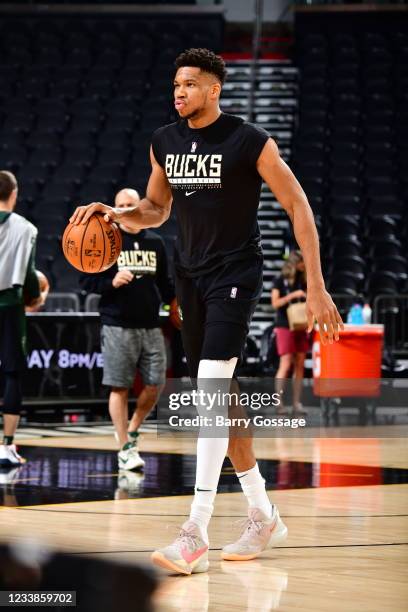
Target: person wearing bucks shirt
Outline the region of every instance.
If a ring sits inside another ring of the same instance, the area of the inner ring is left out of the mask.
[[[223,59],[207,49],[190,49],[181,54],[175,61],[174,92],[175,108],[180,118],[178,122],[162,127],[154,133],[150,153],[152,169],[145,198],[132,210],[117,211],[101,203],[78,207],[71,218],[71,223],[85,223],[94,212],[104,212],[106,220],[122,222],[137,229],[160,226],[169,216],[172,204],[176,210],[179,232],[176,261],[176,293],[183,315],[182,336],[190,373],[199,388],[211,381],[228,388],[243,349],[250,321],[262,289],[262,255],[257,215],[262,179],[266,182],[292,221],[296,238],[303,253],[308,280],[307,305],[309,328],[317,320],[323,344],[337,339],[342,320],[324,284],[321,269],[318,237],[312,213],[305,194],[292,172],[281,158],[276,144],[265,131],[237,117],[223,114],[218,103],[227,71]],[[172,544],[154,552],[151,558],[155,563],[174,572],[189,574],[208,570],[208,527],[224,458],[228,453],[248,502],[248,520],[238,540],[223,547],[221,557],[230,560],[250,560],[283,540],[287,532],[275,504],[271,504],[253,451],[251,438],[242,436],[229,438],[223,428],[221,435],[199,436],[197,443],[197,459],[195,492],[189,518]]]
[[[143,468],[145,463],[138,451],[137,439],[139,427],[155,405],[165,380],[166,364],[166,352],[159,320],[159,309],[161,301],[174,306],[174,287],[168,273],[167,255],[163,241],[159,235],[149,230],[134,230],[121,223],[122,237],[122,250],[115,265],[103,273],[82,275],[80,281],[85,291],[101,294],[99,309],[101,317],[101,343],[104,362],[102,383],[110,387],[109,408],[119,446],[118,461],[120,469],[135,470]],[[133,384],[138,369],[143,379],[144,386],[137,400],[136,408],[128,424],[128,393]],[[133,189],[125,188],[118,192],[115,199],[116,208],[124,209],[132,207],[140,201],[138,193]]]

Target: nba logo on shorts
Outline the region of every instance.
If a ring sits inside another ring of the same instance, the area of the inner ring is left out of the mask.
[[[192,142],[191,149],[191,151],[193,154],[196,150],[197,146],[197,142]]]
[[[237,294],[237,287],[232,287],[231,290],[230,297],[232,298],[236,298]]]

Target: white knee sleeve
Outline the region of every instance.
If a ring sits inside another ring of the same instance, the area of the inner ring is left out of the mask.
[[[209,379],[231,379],[233,375],[238,359],[237,356],[227,361],[211,360],[203,359],[205,360],[200,360],[198,372],[198,379],[202,378]]]

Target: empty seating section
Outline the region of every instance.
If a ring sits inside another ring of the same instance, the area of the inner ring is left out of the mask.
[[[69,291],[77,288],[77,275],[62,258],[59,240],[69,215],[77,204],[98,201],[111,203],[116,190],[125,186],[132,186],[144,192],[150,168],[149,146],[152,133],[156,128],[173,120],[172,83],[175,56],[188,46],[210,46],[218,51],[221,35],[221,21],[217,18],[174,19],[132,18],[20,18],[0,19],[0,168],[14,171],[20,184],[18,210],[35,223],[41,232],[37,250],[38,267],[51,276],[53,291]],[[162,228],[169,245],[174,238],[174,224]]]
[[[254,81],[252,81],[252,69],[251,60],[232,60],[227,63],[228,79],[223,89],[221,107],[224,111],[237,114],[250,121],[252,113],[256,124],[266,129],[277,142],[282,156],[286,161],[290,160],[294,125],[297,113],[298,83],[298,72],[291,60],[261,60],[257,67]],[[274,319],[275,314],[271,305],[271,290],[275,278],[279,273],[282,266],[282,259],[288,248],[288,244],[292,242],[289,218],[265,183],[262,188],[258,213],[258,223],[260,228],[264,253],[263,290],[252,320],[250,333],[260,349],[262,335]],[[252,355],[247,356],[252,359]]]
[[[165,5],[178,4],[191,5],[196,4],[196,0],[121,0],[121,4],[126,5],[124,4],[150,5]],[[13,0],[13,4],[29,5],[44,4],[43,0]],[[83,0],[53,0],[53,5],[64,4],[69,4],[73,5],[78,4],[84,4]],[[90,5],[109,4],[109,5],[113,4],[112,0],[87,0],[86,4]]]
[[[331,292],[352,295],[361,293],[372,298],[377,294],[407,292],[408,264],[408,61],[408,35],[406,31],[386,34],[376,32],[324,34],[320,33],[303,33],[297,39],[297,59],[300,72],[299,122],[293,145],[292,166],[307,194],[312,207],[321,224],[321,241],[325,275]]]

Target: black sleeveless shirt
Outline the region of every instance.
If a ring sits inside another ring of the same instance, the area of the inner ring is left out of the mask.
[[[257,160],[270,135],[266,131],[251,124],[236,116],[221,114],[217,120],[208,126],[198,129],[191,129],[185,119],[158,129],[153,135],[152,147],[155,158],[165,171],[171,187],[178,223],[179,233],[176,250],[175,261],[178,272],[191,277],[198,276],[230,261],[247,258],[254,254],[261,254],[260,235],[257,219],[257,212],[262,180],[256,169]]]

